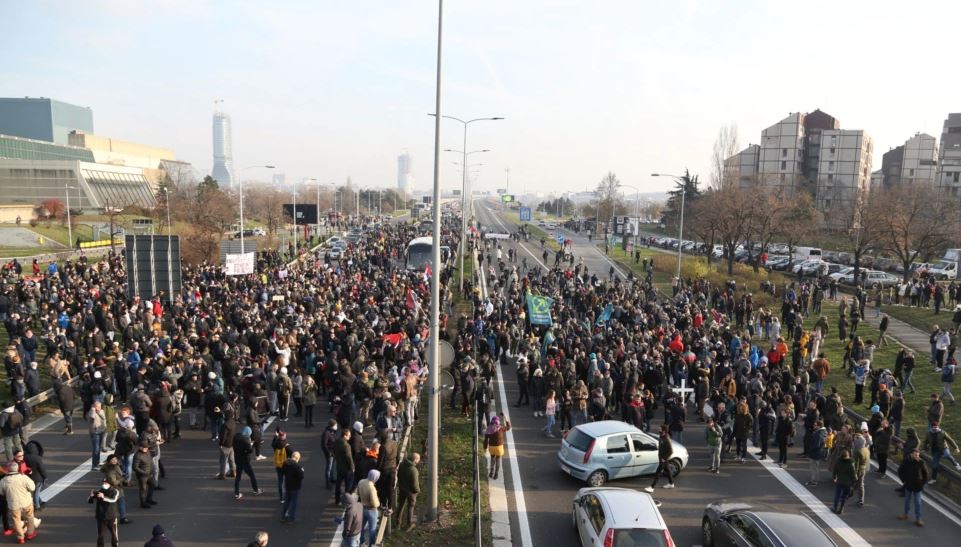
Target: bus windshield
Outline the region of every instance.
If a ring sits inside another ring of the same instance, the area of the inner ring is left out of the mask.
[[[409,270],[416,270],[421,271],[425,269],[425,265],[431,261],[432,255],[432,245],[429,243],[415,243],[408,246],[406,260],[406,268]]]

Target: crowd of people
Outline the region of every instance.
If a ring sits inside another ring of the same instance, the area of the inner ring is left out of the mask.
[[[234,481],[234,498],[242,500],[242,476],[248,475],[253,495],[263,494],[251,463],[271,456],[264,444],[274,424],[272,449],[283,523],[297,523],[299,490],[306,485],[300,454],[286,438],[290,428],[314,428],[315,406],[325,398],[332,419],[316,432],[326,458],[325,483],[345,505],[347,515],[360,503],[362,531],[345,519],[344,545],[372,544],[381,511],[393,511],[398,521],[414,522],[419,455],[399,459],[398,440],[415,417],[419,388],[427,372],[424,353],[428,329],[429,276],[438,274],[445,285],[442,300],[451,302],[445,286],[452,270],[441,267],[428,274],[403,268],[403,248],[416,234],[411,224],[382,224],[359,218],[351,226],[367,228],[340,260],[326,261],[322,255],[300,249],[297,259],[272,252],[259,252],[255,274],[228,277],[219,265],[184,266],[182,292],[170,298],[161,292],[151,298],[127,297],[123,255],[111,254],[95,260],[83,255],[61,263],[33,264],[33,275],[15,260],[4,268],[0,313],[9,341],[4,361],[12,400],[4,403],[0,419],[8,465],[2,482],[4,533],[24,542],[37,535],[33,513],[43,509],[44,458],[56,457],[28,437],[29,397],[41,391],[39,369],[48,370],[55,399],[64,417],[64,435],[74,435],[78,417],[84,421],[90,438],[91,467],[104,476],[101,487],[89,493],[98,525],[98,545],[118,545],[118,524],[129,523],[126,489],[136,487],[139,510],[146,514],[162,500],[166,444],[180,442],[183,429],[205,429],[219,451],[211,466],[213,478]],[[456,249],[453,221],[444,224],[444,244]],[[159,526],[154,536],[166,537]]]
[[[920,500],[924,486],[935,480],[943,458],[958,466],[951,453],[955,442],[939,426],[945,410],[941,395],[932,393],[927,430],[907,429],[907,439],[897,443],[907,403],[904,391],[916,362],[911,350],[901,350],[896,363],[875,363],[873,341],[862,339],[857,330],[869,293],[862,289],[840,302],[836,333],[845,349],[843,363],[830,363],[823,350],[833,324],[822,312],[823,299],[834,297],[827,279],[805,279],[766,289],[776,297],[780,310],[757,307],[750,292],[731,281],[719,287],[703,279],[674,280],[672,296],[661,294],[653,283],[653,261],[644,261],[642,274],[589,271],[582,258],[569,257],[531,269],[499,240],[480,236],[476,252],[490,294],[474,293],[475,316],[459,318],[458,357],[450,370],[456,381],[450,408],[460,402],[465,415],[470,404],[477,404],[480,430],[485,432],[491,456],[491,477],[496,476],[500,449],[496,444],[506,425],[488,412],[495,366],[514,371],[520,397],[516,404],[545,419],[544,434],[551,437],[587,421],[619,419],[657,436],[666,455],[672,442],[682,442],[692,428],[702,429],[712,454],[709,470],[717,473],[723,461],[746,462],[749,440],[762,460],[769,457],[769,447],[777,447],[777,464],[786,468],[791,458],[805,459],[810,469],[809,487],[817,487],[827,471],[836,489],[834,511],[841,514],[846,498],[858,493],[858,505],[864,505],[869,458],[877,458],[883,477],[890,452],[903,449],[907,464],[898,467],[907,492],[904,514],[914,502],[914,521],[921,527]],[[845,412],[846,401],[830,381],[854,381],[857,395],[852,404],[866,405],[870,416],[862,423],[851,424]],[[528,301],[531,295],[550,298],[551,322],[546,325],[531,325]],[[953,346],[933,352],[932,363],[953,361]],[[910,454],[923,450],[931,454],[931,466]],[[675,483],[664,465],[657,474],[667,473],[669,489]],[[689,401],[683,386],[693,387],[693,401]],[[887,344],[884,321],[879,344]],[[805,328],[805,317],[814,317],[813,326]],[[871,394],[870,402],[864,399],[866,386]],[[661,416],[664,426],[651,425]]]

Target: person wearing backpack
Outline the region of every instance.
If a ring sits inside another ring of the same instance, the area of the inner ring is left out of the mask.
[[[958,471],[961,471],[961,465],[951,454],[951,448],[955,453],[959,453],[959,447],[951,437],[944,431],[940,427],[940,422],[933,422],[928,432],[923,445],[922,449],[926,450],[930,449],[930,453],[932,461],[931,466],[931,478],[928,484],[935,484],[937,477],[941,459],[945,458],[952,463]]]
[[[805,447],[805,454],[809,460],[810,478],[806,485],[809,486],[817,486],[820,474],[820,469],[823,461],[827,459],[829,449],[828,444],[829,435],[821,420],[815,420],[813,430]]]
[[[941,374],[942,390],[941,401],[948,400],[952,403],[950,404],[955,404],[955,399],[951,391],[952,385],[955,379],[957,367],[957,363],[954,357],[949,357],[942,369]]]

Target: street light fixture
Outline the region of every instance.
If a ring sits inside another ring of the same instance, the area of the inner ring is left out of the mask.
[[[680,282],[681,276],[681,268],[684,216],[686,188],[686,183],[683,176],[661,173],[652,173],[651,177],[669,177],[680,183],[681,187],[681,204],[679,228],[678,243],[678,253],[676,271],[676,275],[678,282]]]
[[[466,249],[467,216],[471,199],[468,190],[468,174],[466,168],[462,175],[462,198],[461,209],[462,223],[460,247],[460,263],[459,290],[463,293],[464,281],[464,256]],[[468,126],[472,123],[479,121],[494,121],[503,120],[503,117],[488,117],[471,119],[466,121],[457,117],[445,115],[441,115],[441,117],[459,122],[463,125],[463,146],[461,152],[463,156],[462,165],[467,165],[467,157],[471,152],[467,152],[467,136]],[[436,116],[436,114],[428,114],[432,116]],[[474,152],[483,152],[480,150]],[[484,152],[489,151],[485,149]]]
[[[241,175],[239,179],[239,195],[240,217],[240,227],[241,249],[242,254],[246,254],[245,240],[244,231],[245,233],[244,214],[243,215],[244,207],[244,199],[243,176],[244,171],[256,168],[275,169],[275,165],[254,165],[241,168]]]

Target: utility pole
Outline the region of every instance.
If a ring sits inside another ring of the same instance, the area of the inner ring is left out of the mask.
[[[432,239],[432,268],[430,313],[429,360],[429,422],[428,426],[429,496],[427,520],[431,522],[436,521],[438,516],[438,497],[440,405],[439,375],[440,357],[440,335],[439,328],[441,263],[440,240],[440,199],[441,195],[439,170],[440,148],[442,44],[443,0],[438,0],[438,28],[435,96],[435,127],[433,177],[433,199],[432,208],[434,217]]]

